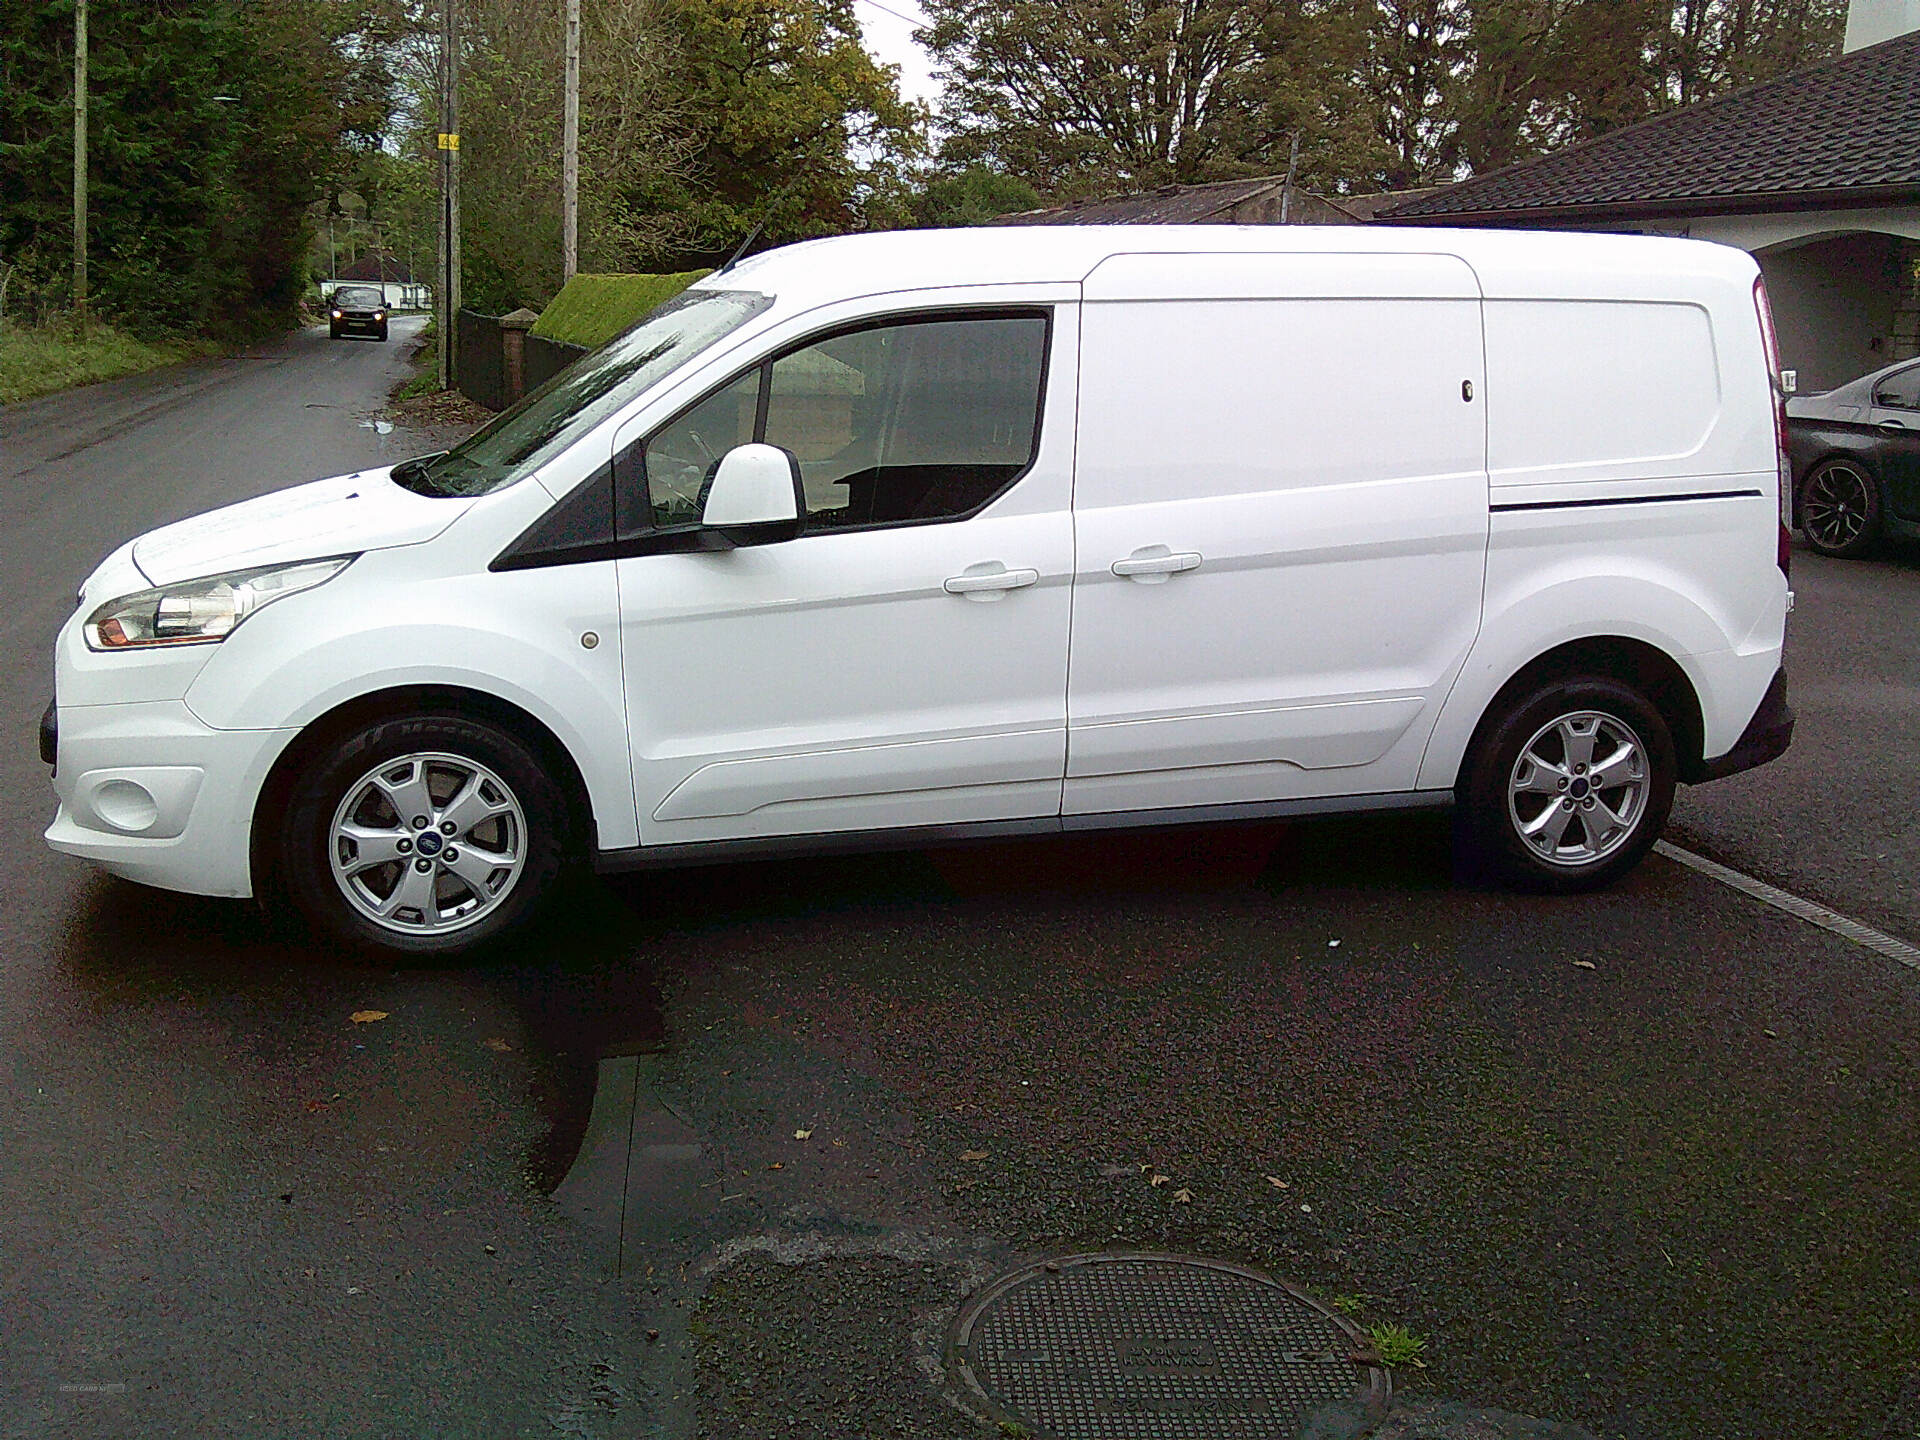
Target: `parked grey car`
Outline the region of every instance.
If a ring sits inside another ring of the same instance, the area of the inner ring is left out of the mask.
[[[1789,444],[1796,487],[1796,518],[1810,545],[1821,554],[1852,558],[1865,554],[1884,536],[1920,538],[1920,359],[1903,360],[1819,395],[1791,399],[1787,404]]]

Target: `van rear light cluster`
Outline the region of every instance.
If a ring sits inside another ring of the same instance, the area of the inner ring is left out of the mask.
[[[1776,445],[1779,516],[1777,563],[1783,575],[1790,577],[1791,543],[1791,525],[1793,518],[1794,487],[1788,439],[1785,395],[1781,385],[1781,364],[1776,334],[1763,276],[1756,276],[1753,289],[1754,299],[1762,340],[1772,405]]]

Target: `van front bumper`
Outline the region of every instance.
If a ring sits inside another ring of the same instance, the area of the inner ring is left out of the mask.
[[[1724,755],[1713,759],[1704,759],[1680,777],[1689,784],[1705,783],[1758,767],[1780,757],[1790,746],[1796,718],[1786,701],[1786,678],[1783,669],[1777,670],[1754,715],[1733,748]]]
[[[270,767],[297,730],[217,730],[203,724],[180,700],[61,707],[42,723],[43,746],[50,733],[58,757],[53,785],[60,805],[45,837],[52,849],[83,858],[127,879],[185,893],[242,898],[252,895],[251,853],[253,806]]]

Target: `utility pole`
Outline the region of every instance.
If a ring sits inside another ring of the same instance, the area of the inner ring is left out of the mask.
[[[455,381],[455,337],[460,297],[460,227],[458,181],[458,116],[459,60],[457,0],[442,0],[441,55],[441,130],[437,138],[440,153],[442,197],[439,315],[439,378],[442,389],[452,388]]]
[[[1284,225],[1289,223],[1292,193],[1299,159],[1300,139],[1299,131],[1295,130],[1291,138],[1289,163],[1282,189],[1280,223]]]
[[[565,78],[563,124],[563,281],[570,281],[577,272],[578,205],[579,59],[580,0],[566,0],[565,39]]]
[[[76,318],[82,335],[86,332],[88,320],[88,207],[87,192],[88,170],[88,63],[87,0],[75,0],[73,184],[74,200],[74,259],[73,299]]]

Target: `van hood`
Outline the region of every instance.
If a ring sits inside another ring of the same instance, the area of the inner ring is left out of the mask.
[[[472,497],[446,498],[420,496],[390,482],[388,467],[308,483],[201,514],[147,533],[134,543],[132,557],[139,570],[156,586],[252,568],[420,543],[436,537],[472,504]]]

